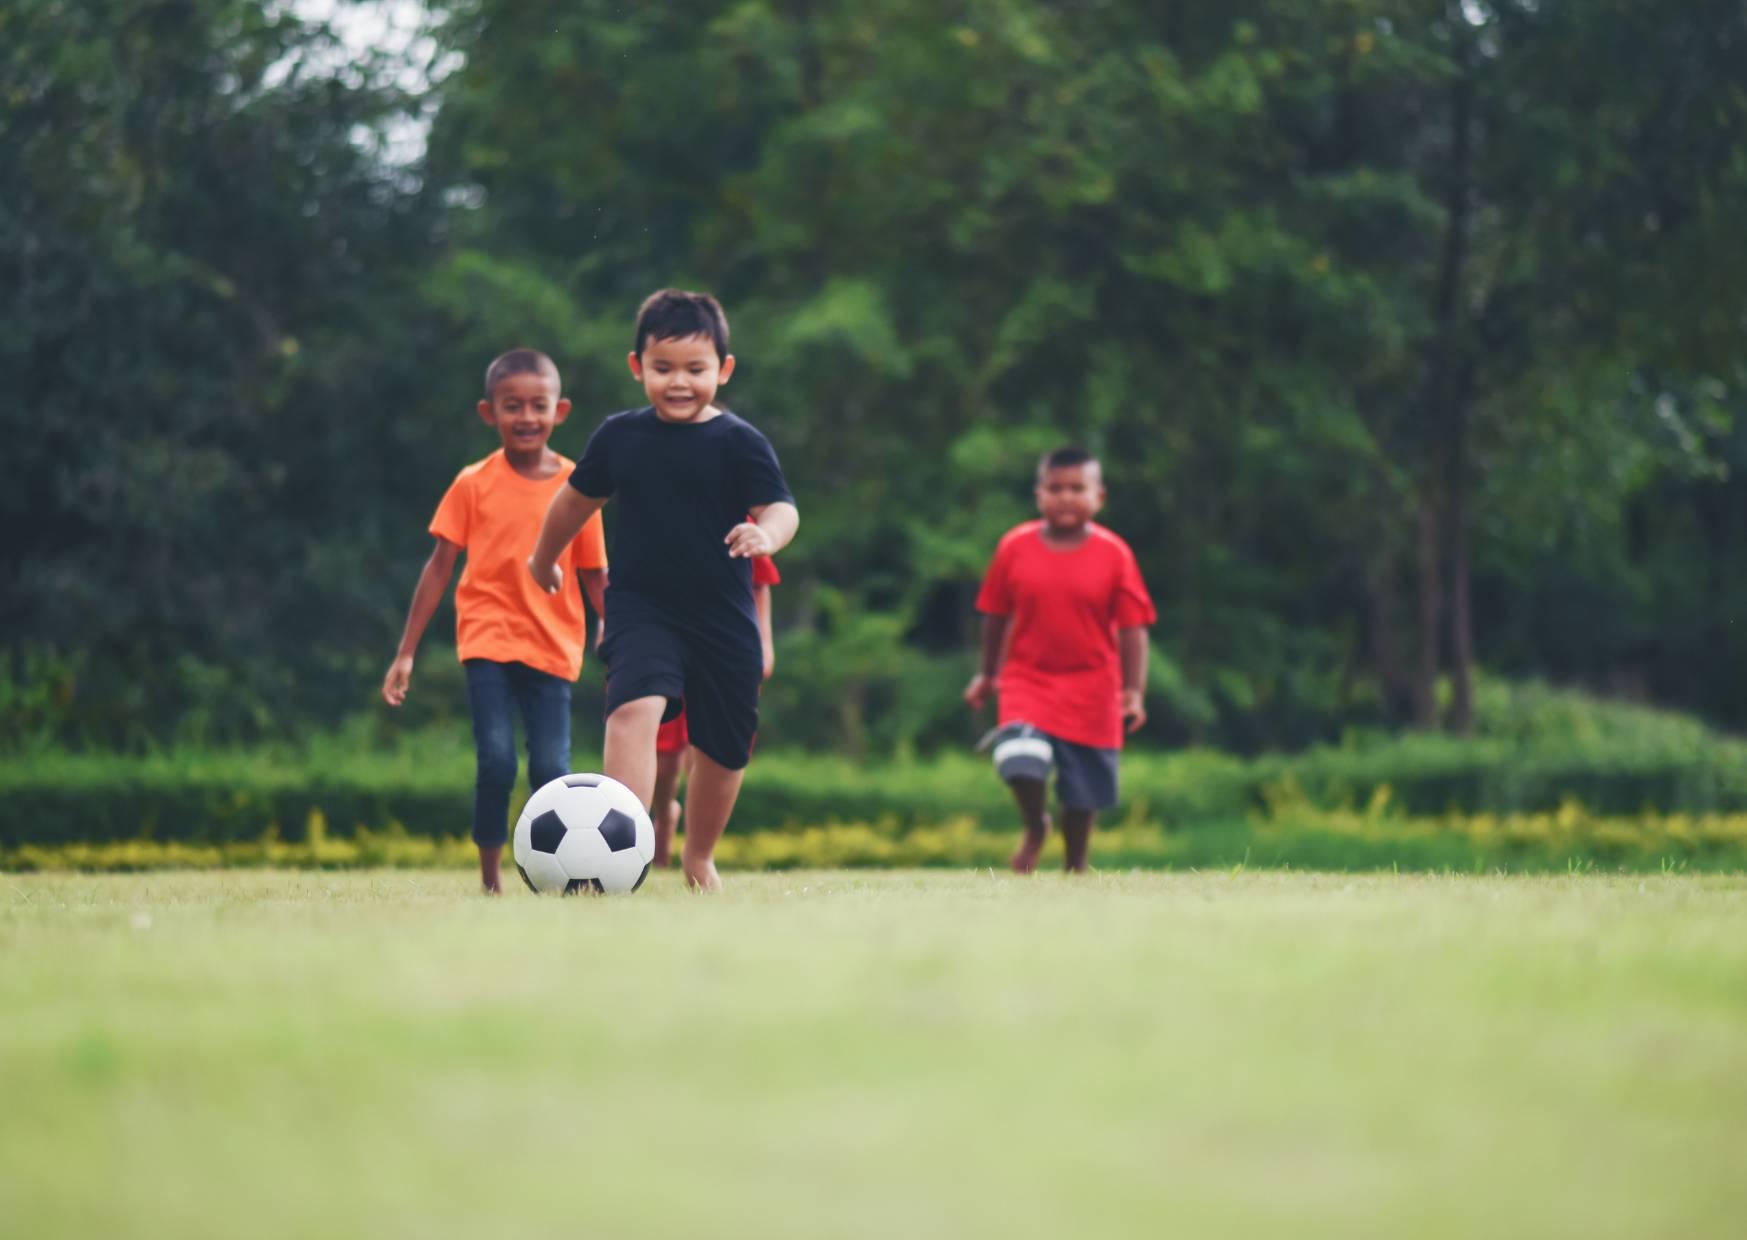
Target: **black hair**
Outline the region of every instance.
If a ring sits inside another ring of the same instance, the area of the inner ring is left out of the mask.
[[[559,373],[554,362],[543,352],[526,348],[519,348],[502,354],[491,362],[485,373],[484,386],[485,400],[492,401],[496,384],[511,375],[525,373],[549,375],[557,386],[559,382]]]
[[[1092,464],[1098,464],[1098,458],[1090,452],[1074,446],[1066,446],[1054,450],[1043,455],[1039,460],[1038,469],[1039,478],[1051,469],[1076,467]]]
[[[636,321],[634,351],[640,358],[649,342],[702,335],[711,338],[720,361],[728,354],[729,331],[727,319],[720,304],[713,296],[670,288],[660,290],[646,298],[639,310]]]

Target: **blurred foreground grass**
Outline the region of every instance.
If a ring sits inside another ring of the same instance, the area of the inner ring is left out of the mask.
[[[1205,873],[1014,879],[983,872],[740,874],[722,899],[689,898],[667,874],[623,900],[479,899],[456,872],[227,873],[0,877],[0,1216],[17,1236],[598,1235],[917,1236],[1233,1234],[1687,1236],[1736,1234],[1747,1200],[1738,1154],[1747,1138],[1747,880],[1680,877],[1471,878]]]

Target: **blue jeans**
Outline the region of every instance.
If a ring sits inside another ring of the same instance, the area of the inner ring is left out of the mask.
[[[501,846],[506,842],[509,800],[518,769],[512,712],[521,713],[527,745],[530,790],[569,773],[571,682],[522,664],[471,659],[464,662],[477,759],[472,839],[482,847]]]

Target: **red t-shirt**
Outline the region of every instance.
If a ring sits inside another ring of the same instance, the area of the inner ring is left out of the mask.
[[[1117,631],[1154,624],[1156,613],[1130,547],[1115,533],[1093,523],[1088,539],[1072,550],[1054,550],[1042,537],[1043,520],[1032,520],[1010,530],[999,542],[977,600],[979,612],[1011,617],[1006,656],[998,675],[999,723],[1030,722],[1058,739],[1099,748],[1120,748],[1123,742],[1121,711],[1121,673]]]

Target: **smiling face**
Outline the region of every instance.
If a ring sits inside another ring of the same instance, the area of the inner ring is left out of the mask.
[[[718,389],[727,382],[734,368],[734,356],[719,357],[713,339],[706,335],[647,340],[641,354],[633,353],[627,358],[631,372],[642,384],[649,400],[664,421],[687,422],[702,420],[714,415],[711,405]]]
[[[1035,490],[1038,509],[1052,533],[1070,536],[1083,531],[1102,508],[1105,496],[1099,463],[1094,460],[1077,465],[1049,467],[1040,471]]]
[[[571,403],[560,396],[557,374],[549,372],[520,372],[507,375],[495,382],[490,400],[479,402],[479,417],[498,431],[505,452],[514,462],[533,462],[542,458],[554,428],[566,419]]]

